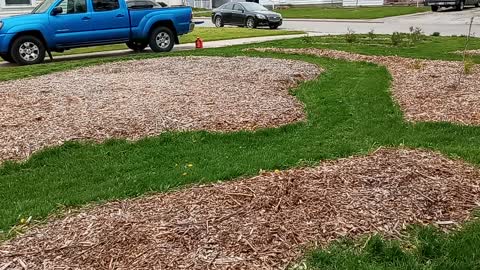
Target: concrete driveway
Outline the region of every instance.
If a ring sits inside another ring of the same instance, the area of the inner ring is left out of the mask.
[[[460,12],[450,9],[446,9],[439,12],[431,12],[370,20],[314,20],[286,19],[281,28],[291,30],[298,30],[328,34],[344,34],[350,29],[358,33],[367,33],[373,29],[375,33],[384,34],[390,34],[394,32],[408,32],[410,27],[420,27],[426,34],[430,34],[434,32],[439,32],[443,35],[466,35],[468,32],[468,25],[472,17],[476,17],[472,29],[475,36],[480,37],[480,8],[468,8]],[[205,19],[204,27],[215,27],[207,17]]]

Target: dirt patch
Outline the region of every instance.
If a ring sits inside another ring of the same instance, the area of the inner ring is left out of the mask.
[[[472,50],[466,50],[465,53],[467,55],[480,55],[480,49],[476,49]],[[464,54],[464,51],[456,51],[453,53],[460,54]]]
[[[414,59],[391,56],[369,56],[340,51],[321,49],[293,49],[261,48],[254,50],[306,54],[355,61],[366,61],[386,66],[393,77],[393,95],[403,109],[406,119],[410,121],[420,121],[451,122],[468,125],[480,125],[480,65],[475,65],[470,74],[464,75],[464,63],[451,61],[427,60]]]
[[[64,218],[33,229],[26,234],[0,246],[0,267],[10,263],[5,269],[14,269],[22,263],[30,269],[258,269],[281,269],[300,256],[303,248],[316,244],[324,244],[343,235],[354,236],[371,232],[380,232],[396,235],[409,223],[442,223],[461,222],[467,219],[471,210],[480,204],[480,171],[464,162],[447,159],[439,154],[427,151],[381,149],[370,155],[320,163],[318,167],[267,173],[248,179],[193,188],[161,195],[111,203],[71,214]]]
[[[315,78],[321,72],[317,66],[305,62],[275,59],[238,57],[233,58],[211,57],[169,57],[137,61],[119,62],[46,75],[33,78],[0,83],[0,161],[10,159],[24,159],[33,152],[48,146],[57,145],[69,140],[88,139],[99,141],[111,138],[137,139],[170,130],[208,130],[217,131],[250,130],[262,127],[273,127],[304,119],[303,105],[288,93],[288,89],[296,85],[301,81]]]

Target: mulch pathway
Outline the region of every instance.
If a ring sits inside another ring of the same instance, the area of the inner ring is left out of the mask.
[[[124,138],[134,140],[172,130],[205,130],[218,131],[251,130],[264,127],[274,127],[304,119],[303,105],[289,93],[289,89],[302,81],[315,78],[322,71],[315,65],[299,61],[275,59],[239,57],[230,58],[216,57],[163,57],[154,59],[112,63],[14,81],[0,82],[0,162],[11,159],[25,159],[38,150],[73,140],[87,140],[101,141],[111,138]]]
[[[466,125],[480,125],[480,65],[475,65],[469,74],[464,74],[464,66],[462,62],[454,61],[426,60],[415,59],[392,56],[374,56],[357,54],[348,52],[325,49],[290,49],[268,48],[257,48],[256,51],[272,51],[285,53],[304,54],[354,61],[363,61],[376,63],[387,67],[393,78],[393,85],[392,92],[395,99],[400,105],[405,114],[405,118],[410,121],[420,121],[451,122]]]
[[[459,223],[468,219],[472,209],[480,205],[480,170],[459,160],[451,160],[435,152],[403,149],[379,149],[370,155],[323,162],[315,167],[263,173],[256,177],[241,180],[194,187],[159,195],[109,203],[67,213],[65,217],[52,220],[45,225],[34,227],[26,233],[0,245],[0,269],[195,269],[284,269],[291,262],[299,258],[305,248],[325,244],[341,236],[356,236],[373,232],[381,232],[388,235],[398,235],[407,224],[442,224]]]

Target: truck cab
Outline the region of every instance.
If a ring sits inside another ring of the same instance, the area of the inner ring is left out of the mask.
[[[174,7],[170,8],[159,6],[129,9],[125,0],[46,0],[29,14],[0,19],[0,57],[7,61],[23,65],[42,63],[46,55],[52,51],[61,52],[72,48],[121,43],[126,43],[129,48],[135,51],[140,51],[149,46],[154,52],[166,52],[172,50],[174,45],[179,43],[179,36],[187,33],[193,30],[192,11],[190,7]]]

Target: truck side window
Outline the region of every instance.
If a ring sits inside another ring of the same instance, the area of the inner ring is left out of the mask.
[[[119,4],[118,0],[94,0],[93,3],[93,7],[94,11],[98,12],[101,11],[109,11],[117,9],[119,9]]]
[[[87,7],[86,0],[65,0],[56,5],[62,7],[63,11],[62,14],[70,14],[83,13],[87,12]]]

